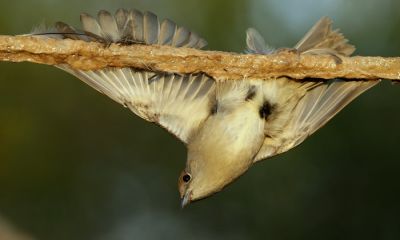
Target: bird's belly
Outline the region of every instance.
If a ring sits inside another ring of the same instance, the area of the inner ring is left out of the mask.
[[[212,145],[210,147],[217,149],[224,159],[231,159],[232,161],[240,159],[244,159],[247,161],[251,161],[254,156],[259,150],[264,139],[264,120],[260,118],[258,112],[250,108],[246,108],[229,114],[217,116],[210,123],[210,128],[211,138],[208,142]]]

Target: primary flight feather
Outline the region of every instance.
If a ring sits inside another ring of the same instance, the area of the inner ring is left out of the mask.
[[[90,71],[76,70],[67,65],[58,65],[58,67],[74,75],[90,86],[131,110],[143,119],[160,125],[186,144],[188,151],[186,164],[178,183],[183,206],[193,201],[207,197],[219,191],[245,172],[253,163],[286,151],[296,146],[321,127],[360,94],[378,83],[378,81],[343,81],[337,80],[325,81],[314,79],[302,82],[281,78],[264,80],[252,79],[237,81],[217,81],[204,74],[181,75],[172,73],[164,73],[128,68],[108,68]],[[155,44],[179,47],[201,48],[206,45],[206,41],[193,32],[167,19],[160,22],[155,13],[121,9],[114,14],[101,10],[95,18],[87,14],[81,14],[83,30],[79,31],[61,21],[55,25],[55,34],[33,33],[37,35],[61,38],[68,38],[107,43],[136,44]],[[350,56],[355,49],[339,31],[331,29],[331,20],[325,17],[316,23],[294,48],[299,54],[328,54],[339,60],[341,56]],[[272,54],[275,50],[267,46],[259,33],[254,29],[248,29],[247,34],[247,52],[254,54]]]

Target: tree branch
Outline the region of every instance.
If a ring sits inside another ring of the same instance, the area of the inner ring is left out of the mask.
[[[20,62],[25,61],[50,65],[67,64],[76,69],[91,70],[109,67],[131,67],[155,71],[179,73],[183,74],[203,72],[218,80],[227,79],[235,80],[240,79],[266,79],[286,76],[295,79],[313,78],[330,79],[334,78],[353,79],[389,79],[395,81],[400,81],[400,58],[366,57],[357,56],[353,57],[343,57],[339,64],[333,56],[311,55],[301,55],[288,51],[284,51],[277,54],[267,55],[257,55],[241,54],[213,51],[207,51],[185,48],[174,48],[166,46],[136,44],[127,46],[112,44],[108,46],[95,42],[87,42],[67,39],[61,40],[40,37],[20,36],[0,36],[0,61]]]

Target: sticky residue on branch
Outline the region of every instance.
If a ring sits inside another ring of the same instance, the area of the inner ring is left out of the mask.
[[[268,79],[286,76],[295,79],[315,78],[326,79],[338,78],[347,79],[389,79],[395,81],[400,81],[400,58],[368,57],[361,56],[349,57],[343,57],[339,64],[333,57],[326,55],[300,55],[289,51],[268,55],[239,54],[215,51],[205,51],[188,48],[175,48],[167,46],[134,44],[127,46],[115,44],[107,45],[95,42],[86,42],[78,40],[64,39],[65,40],[27,36],[0,36],[0,61],[21,62],[25,61],[50,65],[67,64],[76,69],[87,70],[99,69],[107,67],[131,67],[156,71],[179,73],[183,74],[203,72],[218,80],[259,79]]]

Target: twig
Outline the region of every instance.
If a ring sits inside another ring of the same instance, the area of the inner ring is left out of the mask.
[[[155,71],[180,73],[182,74],[203,72],[219,80],[226,79],[236,80],[241,79],[267,79],[285,76],[295,79],[313,78],[330,79],[334,78],[353,79],[389,79],[395,81],[400,81],[400,58],[366,57],[359,56],[351,57],[343,57],[341,63],[337,63],[333,57],[317,55],[300,55],[288,51],[270,55],[255,55],[241,54],[213,51],[207,51],[185,48],[176,48],[154,45],[150,46],[137,44],[128,46],[113,44],[109,46],[100,43],[79,41],[67,39],[62,40],[25,36],[0,36],[0,61],[20,62],[25,61],[50,65],[67,64],[76,69],[89,70],[98,69],[106,67],[132,67],[140,69],[151,69]]]

